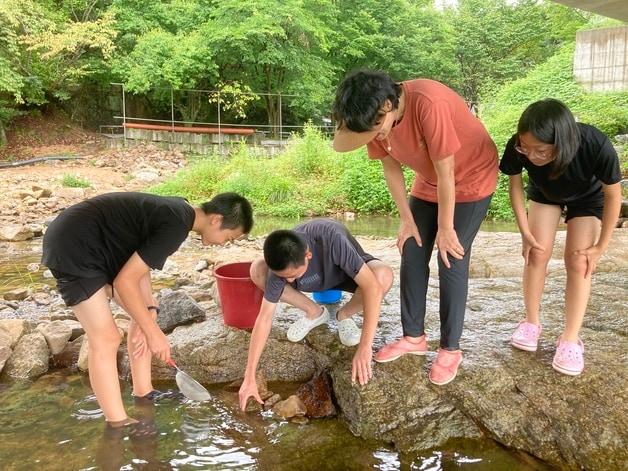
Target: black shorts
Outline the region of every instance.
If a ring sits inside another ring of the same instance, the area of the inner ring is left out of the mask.
[[[62,298],[68,307],[74,306],[88,299],[96,293],[101,288],[110,283],[107,276],[103,274],[102,276],[86,278],[60,272],[50,269],[57,282],[57,288]]]
[[[355,292],[358,286],[354,279],[349,278],[347,280],[331,289],[343,291],[352,293],[356,293]],[[371,261],[376,260],[380,260],[375,257],[367,253],[362,253],[361,256],[365,263],[369,263]]]
[[[544,196],[542,192],[535,186],[529,185],[527,189],[528,199],[538,203],[559,206],[565,215],[565,222],[576,217],[581,217],[594,216],[602,220],[604,201],[604,195],[602,191],[597,192],[587,197],[568,202],[558,202],[550,200]]]

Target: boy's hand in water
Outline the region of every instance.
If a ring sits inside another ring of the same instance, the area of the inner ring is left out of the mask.
[[[358,379],[360,385],[365,385],[372,377],[372,367],[371,363],[373,354],[371,346],[364,346],[360,344],[354,356],[352,363],[352,368],[351,379],[353,384]]]
[[[246,376],[239,390],[239,405],[241,410],[245,411],[248,399],[252,396],[256,401],[263,405],[263,402],[259,394],[259,393],[255,378],[251,379],[247,379]]]

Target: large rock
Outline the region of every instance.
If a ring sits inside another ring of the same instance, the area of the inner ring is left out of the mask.
[[[306,416],[314,418],[318,418],[336,415],[336,409],[333,403],[331,385],[326,371],[321,371],[308,382],[300,387],[297,391],[296,394],[305,406],[307,411]]]
[[[4,367],[6,362],[11,355],[12,351],[8,346],[0,344],[0,373],[1,373]]]
[[[78,364],[79,358],[84,336],[81,336],[67,343],[64,349],[59,353],[52,356],[52,365],[57,368],[68,368]]]
[[[172,348],[172,356],[182,369],[203,383],[210,384],[231,382],[243,377],[251,334],[245,331],[225,326],[220,316],[212,314],[207,321],[190,326],[177,327],[168,337]],[[285,332],[272,332],[261,358],[259,368],[268,381],[306,381],[316,372],[316,367],[313,351],[303,343],[291,343],[285,337]],[[154,377],[163,379],[172,378],[173,374],[172,369],[154,361]]]
[[[33,379],[43,374],[48,370],[49,356],[49,350],[44,336],[38,332],[35,332],[22,336],[19,340],[12,354],[7,361],[3,372],[14,379]]]
[[[48,344],[51,354],[56,355],[63,351],[72,335],[73,329],[63,321],[56,320],[49,323],[45,324],[38,328],[44,336]]]
[[[551,366],[556,341],[564,325],[564,297],[565,275],[557,271],[548,277],[542,306],[544,330],[537,353],[523,352],[512,348],[509,343],[510,334],[524,313],[520,279],[471,279],[468,311],[461,343],[464,359],[457,378],[449,385],[438,387],[430,383],[427,376],[438,345],[439,332],[437,316],[427,315],[427,325],[430,353],[425,357],[407,356],[388,364],[374,364],[374,377],[365,387],[351,383],[351,359],[355,350],[340,347],[334,330],[320,328],[310,333],[306,341],[316,352],[317,358],[330,369],[335,394],[341,414],[353,432],[363,437],[390,441],[403,451],[416,451],[444,445],[448,440],[485,435],[508,447],[524,451],[559,467],[600,470],[621,469],[628,458],[628,340],[626,333],[625,301],[628,297],[625,271],[612,271],[619,266],[608,263],[609,272],[595,274],[593,291],[581,335],[585,346],[585,371],[580,377],[569,377],[555,372]],[[400,335],[398,296],[389,296],[383,311],[376,341],[376,348]],[[428,309],[438,311],[437,288],[431,285],[428,291]]]
[[[15,242],[18,241],[22,241],[32,239],[34,236],[33,232],[25,226],[20,224],[2,224],[0,227],[0,240]]]
[[[4,334],[9,340],[8,346],[12,348],[16,345],[20,337],[29,331],[30,328],[28,322],[22,319],[2,319],[0,322],[0,334]]]
[[[167,293],[162,295],[160,299],[160,312],[157,321],[161,329],[165,332],[171,332],[175,327],[193,322],[201,321],[205,319],[205,311],[198,305],[194,299],[184,292],[180,291]]]
[[[82,339],[79,351],[77,362],[77,366],[80,371],[87,372],[89,368],[88,367],[88,362],[89,346],[88,335],[84,335],[80,338]]]

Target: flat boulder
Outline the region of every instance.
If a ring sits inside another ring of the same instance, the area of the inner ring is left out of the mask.
[[[27,227],[23,225],[19,224],[2,224],[0,227],[0,240],[14,242],[28,240],[34,238],[34,233]]]
[[[65,347],[72,335],[73,331],[71,327],[63,321],[57,320],[41,325],[38,329],[44,336],[48,344],[51,354],[55,355],[63,351]]]
[[[22,319],[0,319],[0,334],[2,334],[8,338],[8,345],[11,349],[16,345],[20,337],[29,331],[30,327],[27,321]]]
[[[213,384],[231,382],[243,378],[246,364],[251,334],[246,331],[223,325],[221,316],[211,314],[206,321],[189,326],[178,327],[168,336],[171,346],[172,356],[182,369],[204,384]],[[275,331],[270,337],[260,360],[259,369],[268,381],[307,381],[317,370],[313,350],[303,343],[293,343],[287,340],[283,331],[278,336]],[[155,360],[152,365],[155,379],[171,379],[173,374],[172,369]]]

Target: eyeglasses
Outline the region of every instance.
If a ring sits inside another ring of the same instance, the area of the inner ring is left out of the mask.
[[[514,147],[517,152],[526,156],[531,156],[535,155],[543,160],[547,160],[552,158],[554,153],[554,149],[548,149],[543,151],[539,151],[535,150],[529,151],[522,147],[518,140]]]

